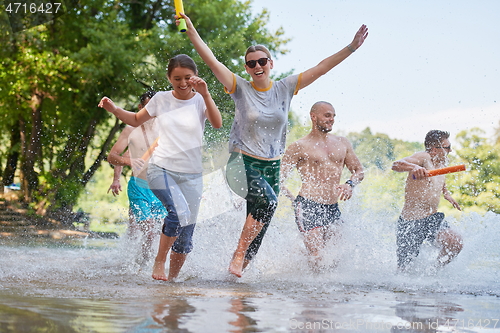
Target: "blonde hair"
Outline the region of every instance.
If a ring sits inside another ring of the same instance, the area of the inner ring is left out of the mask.
[[[272,59],[270,52],[265,46],[261,45],[253,45],[249,47],[248,47],[245,54],[245,61],[246,63],[246,58],[249,53],[258,52],[256,51],[261,51],[265,53],[269,59]]]

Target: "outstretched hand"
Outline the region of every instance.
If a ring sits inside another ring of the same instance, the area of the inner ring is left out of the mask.
[[[461,211],[461,208],[459,204],[455,201],[451,195],[452,194],[447,193],[445,195],[444,193],[444,198],[451,203],[453,207],[460,211]]]
[[[337,186],[337,190],[339,191],[339,200],[343,201],[348,200],[352,197],[352,193],[353,191],[352,187],[348,184],[342,184]]]
[[[109,112],[113,113],[113,112],[116,108],[116,106],[113,101],[109,98],[107,97],[103,97],[97,106],[103,108]]]
[[[111,191],[113,195],[113,196],[117,196],[122,190],[121,185],[119,180],[114,180],[112,184],[110,186],[107,192],[108,193]]]
[[[363,24],[356,33],[354,38],[350,45],[356,50],[357,49],[363,44],[368,35],[368,30],[367,26]]]

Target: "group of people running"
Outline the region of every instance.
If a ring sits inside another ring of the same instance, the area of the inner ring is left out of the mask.
[[[335,233],[334,227],[342,223],[337,201],[351,198],[353,188],[363,180],[363,169],[349,141],[345,138],[328,134],[332,130],[335,114],[333,106],[326,102],[315,103],[311,110],[312,132],[285,149],[287,120],[292,97],[347,58],[363,44],[368,35],[368,28],[362,24],[350,44],[306,71],[274,82],[270,77],[273,61],[269,50],[261,45],[250,46],[245,53],[245,69],[251,78],[251,82],[233,73],[217,59],[199,35],[188,16],[181,13],[187,24],[187,34],[195,49],[214,74],[235,103],[235,113],[229,140],[230,156],[225,169],[225,177],[231,190],[246,200],[246,217],[240,237],[229,266],[229,272],[239,278],[258,251],[276,209],[280,190],[292,200],[296,214],[296,220],[311,258],[312,268],[319,267],[321,249]],[[189,56],[181,54],[170,59],[166,75],[174,90],[142,96],[137,114],[118,107],[107,97],[102,98],[99,105],[128,125],[109,154],[109,162],[116,165],[115,180],[119,178],[120,166],[131,165],[134,175],[129,182],[128,189],[131,212],[143,233],[147,234],[143,249],[145,260],[154,235],[154,218],[160,216],[164,219],[158,251],[154,261],[152,278],[168,281],[176,279],[193,245],[192,239],[203,191],[201,150],[205,123],[207,119],[214,128],[222,127],[222,117],[203,79],[199,78],[196,64]],[[395,164],[394,170],[414,172],[416,180],[409,176],[406,184],[429,182],[425,176],[430,167],[445,163],[442,154],[435,160],[434,150],[423,157],[413,157]],[[460,250],[461,240],[457,234],[449,232],[443,243],[454,241],[455,247],[443,246],[443,262],[451,260]],[[297,168],[302,178],[302,188],[296,197],[283,185],[293,168]],[[401,252],[401,270],[418,252],[418,244]],[[339,184],[344,165],[352,173],[346,184]],[[401,223],[427,217],[402,213]],[[110,189],[116,194],[121,190],[118,182],[114,181]],[[449,229],[439,222],[434,233]],[[155,148],[148,163],[144,162],[151,148]],[[170,251],[168,276],[165,271],[167,256]],[[437,149],[438,144],[432,143],[432,149]],[[438,138],[439,146],[443,146],[441,138]],[[128,153],[122,154],[128,145]],[[452,198],[445,192],[445,198]]]

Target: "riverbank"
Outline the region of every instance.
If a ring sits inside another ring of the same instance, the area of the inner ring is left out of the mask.
[[[79,230],[72,224],[65,223],[56,219],[39,216],[32,214],[27,207],[24,207],[13,192],[7,192],[0,195],[0,239],[5,238],[11,239],[14,238],[49,238],[53,239],[80,238],[119,238],[118,234],[111,232],[96,232],[89,230]]]

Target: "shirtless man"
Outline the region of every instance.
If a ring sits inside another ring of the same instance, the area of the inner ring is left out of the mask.
[[[440,252],[437,259],[437,267],[447,265],[462,250],[462,238],[452,230],[444,219],[444,214],[436,211],[442,194],[456,209],[461,210],[459,205],[447,190],[444,175],[428,177],[428,170],[445,167],[447,162],[447,155],[452,151],[448,132],[433,130],[427,133],[424,144],[425,151],[416,153],[393,163],[392,170],[399,172],[408,172],[405,190],[405,203],[397,224],[397,246],[398,268],[401,272],[407,270],[408,266],[419,253],[420,247],[425,239],[440,247]]]
[[[152,244],[157,233],[155,227],[167,214],[166,210],[161,202],[153,193],[149,188],[147,178],[147,162],[141,158],[146,151],[155,141],[158,136],[158,130],[154,127],[155,117],[138,127],[126,126],[121,133],[111,150],[108,156],[108,162],[115,166],[113,182],[108,191],[112,191],[113,195],[118,195],[121,190],[120,176],[123,166],[128,166],[132,167],[133,175],[129,180],[127,187],[127,192],[129,200],[129,214],[130,218],[128,231],[129,237],[140,237],[145,239],[141,241],[142,251],[140,262],[143,265],[150,257]],[[140,110],[145,107],[149,100],[154,96],[154,92],[150,91],[140,96],[141,102],[137,108]]]
[[[346,200],[351,199],[353,188],[363,180],[364,176],[363,168],[353,149],[352,145],[346,138],[329,134],[332,128],[336,114],[334,108],[330,103],[321,101],[314,104],[311,109],[310,116],[312,123],[311,133],[288,146],[282,161],[282,193],[290,199],[295,208],[296,220],[299,230],[303,234],[304,243],[310,256],[311,267],[315,270],[319,269],[321,258],[320,252],[335,234],[335,228],[342,223],[338,206],[338,200]],[[298,169],[302,183],[299,193],[296,198],[285,185],[284,182],[294,168]],[[340,179],[345,165],[351,173],[351,178],[345,183],[340,185]]]

